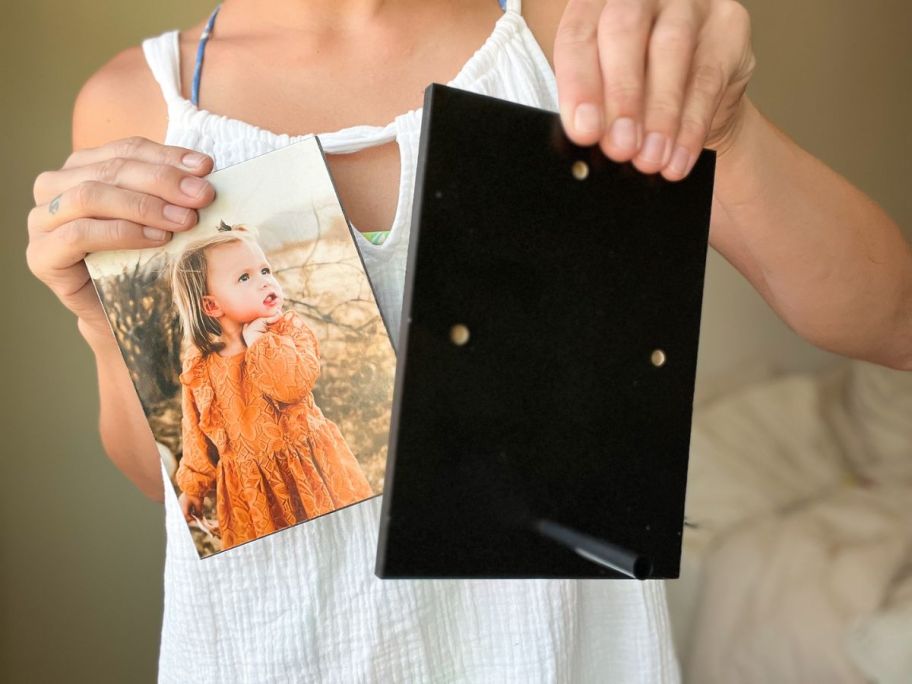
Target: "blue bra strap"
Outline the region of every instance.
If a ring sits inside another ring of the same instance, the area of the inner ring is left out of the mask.
[[[192,84],[191,101],[194,106],[198,106],[199,100],[199,89],[201,72],[206,44],[210,37],[215,20],[221,5],[219,4],[215,8],[209,17],[206,25],[200,37],[196,56],[196,60]]]
[[[212,32],[216,17],[222,4],[218,4],[209,17],[199,40],[192,84],[191,99],[192,104],[198,107],[199,101],[199,90],[201,73],[205,49],[208,41]],[[507,0],[498,0],[499,6],[505,12]]]

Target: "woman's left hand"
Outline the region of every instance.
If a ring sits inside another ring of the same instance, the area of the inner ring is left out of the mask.
[[[739,127],[745,90],[756,63],[750,40],[750,19],[747,10],[735,0],[568,0],[554,41],[554,60],[563,125],[570,139],[581,145],[599,144],[604,153],[617,162],[630,161],[643,173],[661,172],[667,180],[680,180],[688,174],[703,146],[723,153],[730,145]]]

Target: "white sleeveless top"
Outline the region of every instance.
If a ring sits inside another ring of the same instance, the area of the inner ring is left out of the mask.
[[[200,560],[163,466],[167,538],[164,583],[165,599],[159,669],[160,682],[376,682],[386,684],[429,682],[551,682],[676,683],[681,679],[671,640],[664,586],[662,580],[379,580],[374,574],[381,497]],[[357,241],[381,306],[395,335],[399,327],[421,116],[421,109],[405,112],[383,127],[363,125],[318,135],[327,154],[348,152],[395,140],[400,147],[401,171],[398,205],[387,240],[377,246],[359,235]],[[144,54],[168,104],[167,144],[196,149],[212,156],[218,169],[300,140],[196,108],[180,91],[178,31],[170,31],[143,41]],[[449,85],[557,112],[555,75],[520,13],[520,0],[509,0],[493,31]]]

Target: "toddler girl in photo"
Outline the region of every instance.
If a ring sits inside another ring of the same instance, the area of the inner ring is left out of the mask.
[[[202,499],[214,487],[222,550],[373,496],[370,485],[335,423],[325,417],[311,394],[321,370],[317,338],[295,311],[283,311],[283,293],[260,246],[246,227],[221,224],[218,234],[189,244],[176,258],[171,271],[172,294],[180,316],[186,348],[181,364],[183,453],[176,474],[182,512],[189,523],[195,514],[202,516]]]

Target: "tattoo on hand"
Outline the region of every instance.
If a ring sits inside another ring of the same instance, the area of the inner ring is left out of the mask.
[[[53,215],[57,213],[59,209],[59,203],[61,195],[59,195],[50,202],[49,207],[49,212]]]

